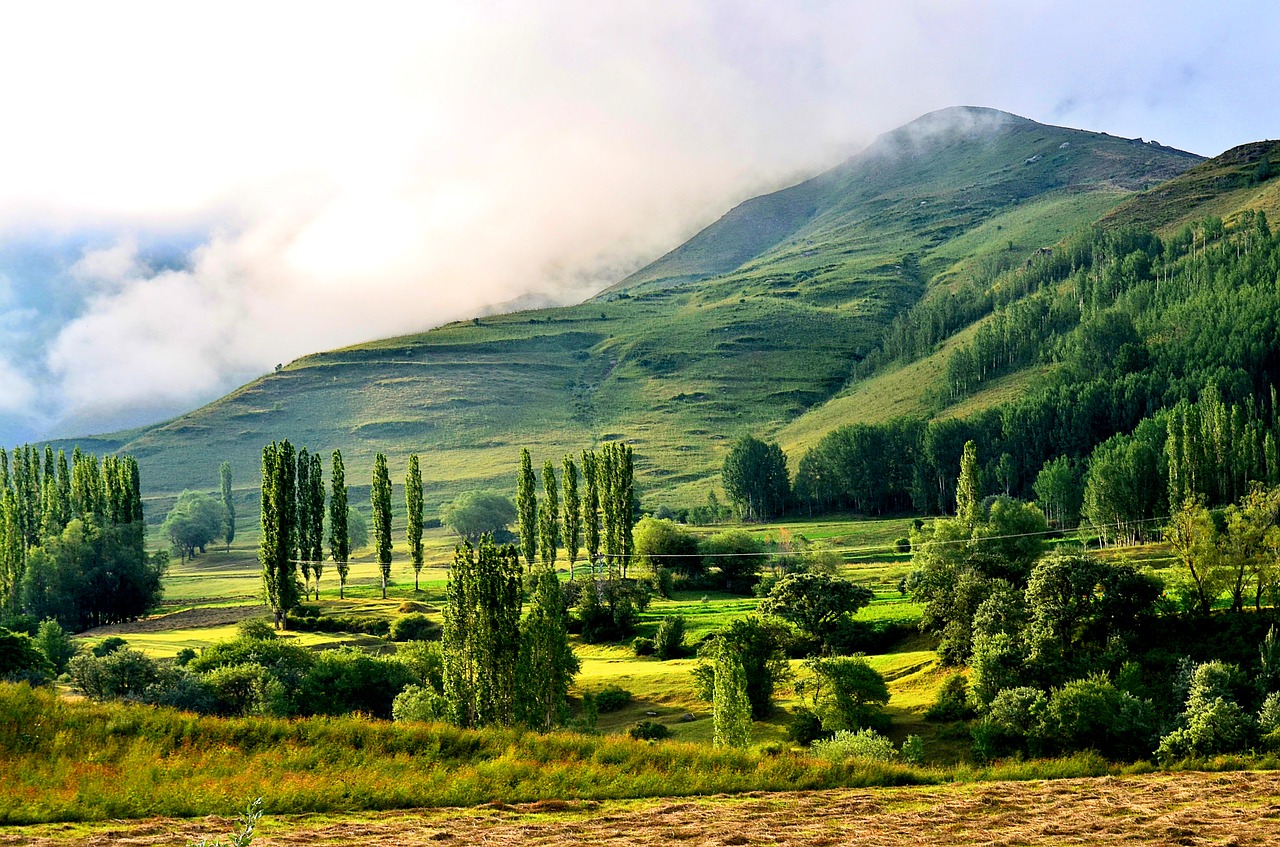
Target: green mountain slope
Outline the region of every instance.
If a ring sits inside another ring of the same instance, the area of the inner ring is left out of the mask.
[[[809,182],[744,204],[673,252],[592,300],[572,307],[523,312],[452,324],[420,335],[385,340],[305,357],[203,408],[166,423],[80,444],[135,454],[152,495],[216,485],[218,463],[231,460],[240,486],[254,485],[263,442],[284,437],[324,454],[342,448],[351,483],[366,482],[374,451],[386,452],[401,475],[408,453],[421,453],[431,507],[471,486],[510,489],[520,447],[550,459],[618,437],[634,443],[645,504],[700,502],[731,438],[748,431],[771,431],[836,395],[847,382],[853,361],[875,344],[886,321],[918,300],[930,287],[971,278],[986,282],[1141,190],[1184,171],[1200,158],[1156,145],[1041,124],[996,111],[965,108],[934,113],[884,136],[864,152]]]

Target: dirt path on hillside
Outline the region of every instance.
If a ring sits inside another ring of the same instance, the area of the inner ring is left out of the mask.
[[[703,847],[738,845],[933,847],[961,845],[1216,845],[1236,847],[1273,844],[1280,840],[1280,772],[1243,772],[955,785],[937,787],[851,790],[601,803],[547,802],[510,807],[374,813],[346,816],[303,816],[266,818],[253,845],[446,845],[654,845],[678,843]],[[0,845],[148,845],[180,845],[206,837],[227,837],[234,822],[217,818],[103,823],[87,838],[82,828],[68,824],[0,831]]]
[[[139,634],[184,629],[207,628],[231,625],[256,616],[266,617],[269,613],[261,604],[240,606],[199,608],[155,616],[132,622],[98,627],[79,634],[85,636],[98,636]]]

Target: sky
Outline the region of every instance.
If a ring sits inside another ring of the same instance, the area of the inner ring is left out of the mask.
[[[79,3],[5,4],[0,21],[0,443],[97,432],[154,421],[196,407],[281,364],[311,352],[428,328],[510,304],[578,302],[677,245],[741,201],[832,167],[884,133],[929,111],[955,105],[989,106],[1044,122],[1151,140],[1205,155],[1280,134],[1280,6],[1267,2],[917,2],[588,2],[471,2],[461,3]]]

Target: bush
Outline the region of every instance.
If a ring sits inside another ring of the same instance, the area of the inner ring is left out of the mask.
[[[392,624],[388,619],[380,617],[345,615],[296,618],[290,614],[287,618],[288,628],[296,631],[313,632],[362,634],[380,637],[388,636]]]
[[[0,628],[0,679],[22,680],[43,679],[53,667],[40,649],[35,640],[25,633],[15,633]]]
[[[883,677],[869,665],[863,657],[837,657],[811,660],[807,664],[813,670],[817,689],[813,698],[815,710],[827,730],[887,729],[889,721],[882,708],[889,701],[889,691]]]
[[[904,536],[896,539],[894,543],[895,551],[898,553],[903,554],[911,552],[911,543],[909,538]]]
[[[389,630],[389,639],[394,642],[439,640],[442,632],[442,627],[422,613],[412,613],[397,618],[391,622]]]
[[[968,702],[968,685],[965,676],[960,673],[953,673],[944,682],[940,688],[934,702],[925,713],[926,720],[937,722],[951,722],[970,719],[974,713]]]
[[[647,637],[636,637],[632,643],[632,648],[635,655],[639,657],[652,656],[655,652],[655,640]]]
[[[789,740],[801,745],[807,746],[819,739],[826,738],[832,735],[823,729],[821,720],[809,709],[801,707],[795,710],[787,725],[786,735]]]
[[[683,644],[685,629],[685,620],[683,616],[677,615],[664,618],[660,623],[654,641],[654,652],[658,658],[664,661],[679,658],[685,655],[685,649]]]
[[[632,635],[639,619],[639,609],[647,605],[649,597],[647,587],[625,580],[603,579],[587,583],[582,589],[575,611],[576,622],[584,642],[597,643],[622,640]]]
[[[758,579],[763,562],[764,544],[759,539],[744,530],[736,529],[715,534],[699,545],[705,567],[718,569],[722,586],[727,592],[749,595]]]
[[[442,645],[438,642],[411,641],[400,643],[396,649],[395,659],[406,666],[420,685],[428,686],[438,693],[443,693],[444,685],[444,666]]]
[[[62,674],[66,670],[68,662],[78,653],[78,646],[57,621],[50,619],[45,619],[40,625],[34,640],[36,646],[44,655],[53,669],[54,675]]]
[[[399,693],[393,701],[391,711],[393,720],[398,722],[407,721],[436,722],[446,720],[449,714],[448,701],[442,696],[430,688],[412,683]]]
[[[95,657],[103,657],[128,646],[127,641],[119,636],[109,636],[90,650]]]
[[[1045,711],[1045,735],[1047,741],[1061,751],[1066,752],[1092,749],[1111,758],[1128,760],[1149,755],[1154,741],[1153,722],[1147,705],[1117,688],[1103,675],[1067,683],[1051,695]]]
[[[237,633],[239,637],[251,640],[271,640],[277,638],[277,634],[271,622],[264,618],[252,618],[241,621],[237,626]],[[315,612],[308,617],[315,617],[318,613],[318,609],[314,607],[300,607],[299,612],[305,616],[307,611]]]
[[[924,763],[924,749],[923,740],[918,735],[908,735],[902,744],[900,751],[900,755],[903,761],[914,766],[922,766]]]
[[[213,712],[223,716],[282,716],[291,712],[284,687],[272,673],[261,665],[251,664],[226,665],[215,669],[204,675],[203,680],[211,692]]]
[[[74,686],[91,699],[99,700],[130,699],[142,699],[147,691],[160,677],[157,663],[140,652],[127,648],[120,648],[101,656],[82,654],[72,659],[68,667]]]
[[[666,725],[653,721],[641,721],[629,730],[630,738],[638,740],[657,741],[671,737],[673,733]]]
[[[379,718],[390,719],[394,698],[407,686],[415,682],[414,673],[402,662],[374,657],[353,648],[341,648],[322,652],[316,658],[314,665],[301,682],[297,695],[297,703],[300,713],[307,714],[341,715],[352,712],[360,712]]]
[[[177,666],[160,666],[157,681],[149,688],[145,695],[146,702],[159,706],[163,706],[199,714],[212,714],[215,709],[215,700],[210,686],[200,677]]]
[[[667,569],[686,574],[695,574],[706,569],[699,555],[698,543],[696,537],[670,520],[644,517],[636,525],[633,532],[635,553],[639,560],[652,566],[656,570]]]
[[[632,700],[632,693],[616,685],[608,685],[594,696],[596,707],[600,713],[615,712],[627,706]]]
[[[814,741],[811,747],[812,754],[816,757],[835,762],[844,762],[850,759],[862,759],[883,762],[892,762],[898,760],[898,753],[890,739],[868,728],[856,731],[840,730],[831,737]]]
[[[197,657],[198,653],[192,648],[188,647],[184,647],[175,655],[174,660],[175,665],[182,667],[187,666],[191,661]]]

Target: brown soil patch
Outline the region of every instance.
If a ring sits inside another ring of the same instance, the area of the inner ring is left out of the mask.
[[[183,629],[210,628],[235,624],[252,617],[267,617],[268,613],[260,604],[228,607],[198,608],[162,615],[153,616],[133,622],[101,626],[80,634],[86,636],[105,636],[160,632]]]
[[[636,845],[682,844],[710,847],[725,845],[906,845],[924,847],[1042,845],[1261,845],[1277,843],[1277,824],[1280,820],[1280,772],[1240,772],[1221,774],[1166,774],[1136,777],[985,783],[931,787],[827,791],[601,803],[544,801],[540,803],[473,810],[456,809],[357,814],[342,818],[316,815],[265,819],[254,845],[449,845],[556,845],[579,844]],[[214,818],[105,823],[91,836],[75,825],[49,825],[0,833],[0,845],[182,845],[203,837],[229,835],[233,821]]]

